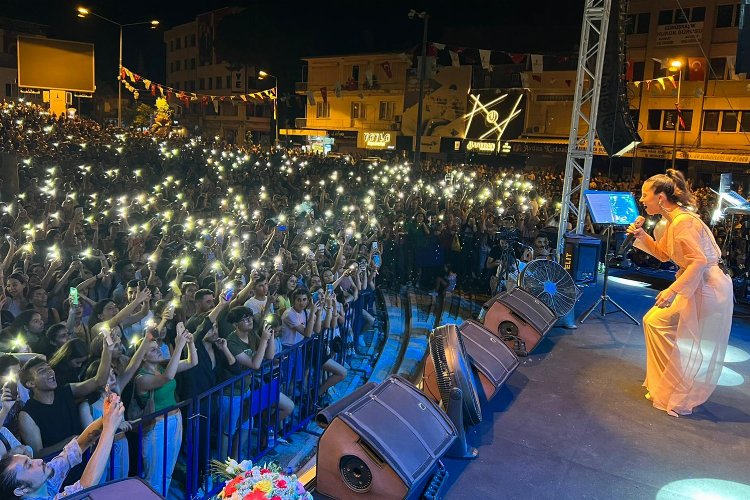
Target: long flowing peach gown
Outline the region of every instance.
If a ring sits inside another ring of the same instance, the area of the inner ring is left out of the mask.
[[[649,238],[634,245],[662,261],[671,260],[679,266],[675,281],[669,288],[677,293],[671,306],[664,308],[652,307],[643,318],[647,358],[646,377],[643,385],[649,392],[654,406],[671,414],[690,414],[695,407],[705,402],[714,390],[721,372],[731,327],[733,307],[733,289],[731,279],[718,267],[721,251],[709,229],[695,213],[681,211],[671,222],[667,221],[663,234],[655,240]]]

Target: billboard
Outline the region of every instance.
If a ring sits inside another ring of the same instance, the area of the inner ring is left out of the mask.
[[[471,82],[471,66],[451,67],[436,67],[434,58],[429,58],[424,85],[423,118],[422,132],[424,136],[431,136],[465,138],[465,115],[467,111],[467,96]],[[403,135],[416,135],[416,126],[418,111],[419,81],[417,68],[413,68],[407,71],[407,80],[401,131]]]
[[[53,39],[18,36],[17,52],[18,58],[18,87],[26,88],[58,89],[62,90],[93,93],[95,89],[94,62],[94,45],[92,44]]]

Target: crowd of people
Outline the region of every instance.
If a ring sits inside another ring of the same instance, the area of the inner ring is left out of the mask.
[[[162,138],[102,126],[87,119],[55,118],[32,103],[6,102],[0,105],[0,151],[17,155],[19,171],[18,195],[0,200],[0,309],[2,313],[0,372],[3,382],[0,451],[15,452],[21,446],[38,458],[52,455],[100,418],[116,426],[112,447],[115,458],[93,482],[82,464],[71,469],[65,484],[87,477],[88,484],[129,475],[128,420],[107,416],[114,394],[123,395],[128,417],[161,411],[166,412],[142,433],[143,476],[158,490],[168,484],[181,448],[182,416],[176,405],[240,374],[258,369],[307,339],[330,331],[320,361],[321,379],[297,378],[307,392],[316,386],[320,408],[336,398],[335,386],[347,378],[347,365],[333,353],[365,347],[376,319],[358,298],[383,286],[415,285],[436,295],[470,289],[490,293],[519,259],[551,257],[554,252],[563,174],[549,170],[527,171],[426,162],[418,173],[407,163],[372,163],[307,154],[293,149],[242,148],[200,138]],[[230,395],[222,403],[229,437],[224,449],[229,454],[238,447],[236,433],[243,424]],[[276,405],[277,418],[282,422],[296,411],[292,394],[281,394]],[[593,180],[600,188],[635,189],[629,181],[612,181],[600,175]],[[354,304],[364,320],[353,328],[343,320]],[[167,431],[176,438],[163,445]]]

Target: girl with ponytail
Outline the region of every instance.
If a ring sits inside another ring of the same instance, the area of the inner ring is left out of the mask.
[[[644,182],[640,201],[649,215],[661,215],[666,221],[666,228],[657,241],[642,229],[631,225],[627,231],[636,237],[636,246],[664,262],[670,260],[679,266],[674,283],[657,295],[654,306],[644,315],[643,322],[646,345],[646,376],[643,384],[647,391],[646,398],[657,408],[673,416],[690,414],[694,408],[707,400],[715,388],[721,371],[731,326],[733,307],[733,289],[731,280],[719,267],[721,252],[711,232],[692,209],[697,204],[683,173],[670,168],[666,173],[653,176]]]

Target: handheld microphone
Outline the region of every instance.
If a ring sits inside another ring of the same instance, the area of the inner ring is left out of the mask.
[[[634,243],[635,237],[633,234],[628,234],[626,238],[619,248],[618,254],[622,255],[628,248],[628,247]],[[633,225],[636,229],[642,227],[645,222],[645,217],[639,215],[634,221]]]

